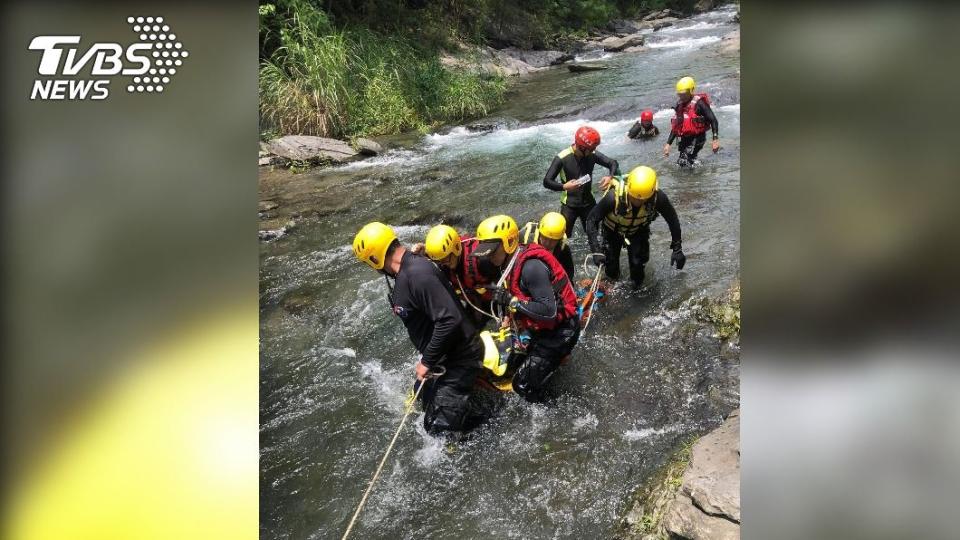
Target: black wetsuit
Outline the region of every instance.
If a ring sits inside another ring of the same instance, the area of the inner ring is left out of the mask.
[[[599,152],[594,152],[588,156],[577,157],[570,146],[554,158],[543,180],[543,185],[548,189],[562,192],[560,212],[566,220],[567,225],[566,234],[571,239],[576,220],[580,219],[585,230],[585,218],[596,203],[592,190],[592,181],[564,193],[563,184],[568,181],[575,180],[584,175],[592,175],[595,163],[609,169],[611,176],[619,175],[619,169],[618,162]]]
[[[531,332],[531,341],[525,356],[519,356],[522,360],[513,377],[513,387],[515,392],[529,401],[539,401],[543,399],[543,391],[548,380],[559,366],[562,359],[570,353],[578,341],[580,330],[579,320],[572,316],[551,330],[540,330]],[[519,288],[532,299],[518,305],[515,316],[522,316],[541,321],[552,321],[556,316],[558,307],[549,269],[545,263],[536,259],[528,259],[522,267]]]
[[[490,412],[483,402],[487,397],[475,395],[475,383],[482,370],[483,346],[475,326],[467,317],[449,281],[433,263],[425,258],[408,251],[403,255],[391,297],[392,310],[402,321],[414,346],[421,355],[421,362],[433,371],[445,369],[445,374],[437,379],[428,379],[427,386],[421,393],[425,409],[424,426],[429,433],[448,431],[468,431],[486,419]]]
[[[624,237],[607,226],[600,224],[608,214],[615,210],[615,191],[611,189],[597,204],[587,220],[587,234],[592,252],[606,254],[605,273],[610,279],[618,279],[620,275],[620,253],[624,243]],[[629,244],[627,248],[631,279],[638,285],[642,283],[644,276],[644,267],[649,259],[649,240],[650,230],[648,224],[628,238]],[[655,213],[651,221],[656,219],[656,215],[663,215],[669,227],[671,235],[671,249],[681,248],[681,229],[679,219],[675,209],[669,199],[663,191],[659,190],[656,192]],[[599,234],[598,228],[602,228],[602,239]]]
[[[693,163],[706,141],[706,132],[698,135],[679,136],[678,150],[680,154],[678,158],[678,162],[681,166]],[[713,140],[718,138],[718,121],[711,107],[702,99],[696,103],[696,109],[697,114],[705,119],[710,125]],[[687,103],[678,102],[675,108],[677,116],[675,121],[682,124],[683,118],[683,110]],[[670,145],[678,136],[672,129],[666,144]]]
[[[631,139],[635,139],[639,138],[643,140],[653,138],[659,135],[659,130],[656,126],[651,124],[650,129],[644,129],[641,122],[637,121],[630,129],[627,136]]]

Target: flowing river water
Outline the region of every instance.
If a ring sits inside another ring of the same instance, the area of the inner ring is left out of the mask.
[[[641,163],[655,168],[681,219],[687,266],[679,272],[669,266],[669,232],[662,217],[652,224],[651,257],[644,286],[637,291],[625,281],[618,282],[574,351],[574,358],[553,377],[555,399],[544,405],[532,405],[511,394],[497,417],[464,442],[449,446],[424,434],[421,415],[411,419],[366,506],[353,535],[358,538],[604,538],[613,536],[627,496],[685,440],[716,426],[739,401],[739,355],[695,320],[694,308],[702,299],[720,296],[739,280],[740,166],[739,53],[721,53],[720,37],[736,29],[730,7],[689,18],[648,36],[646,51],[602,56],[610,70],[577,74],[558,68],[525,78],[513,87],[505,104],[488,119],[499,127],[483,133],[456,126],[428,136],[407,136],[405,145],[363,162],[294,175],[281,170],[261,172],[261,194],[297,220],[297,226],[279,239],[261,243],[260,463],[262,539],[339,539],[400,419],[416,356],[401,324],[389,311],[383,279],[354,258],[349,243],[364,223],[378,219],[394,226],[403,243],[421,242],[430,226],[442,220],[469,232],[486,216],[506,212],[522,224],[558,207],[558,194],[542,188],[542,177],[553,156],[571,142],[576,127],[588,123],[601,131],[601,151],[618,160],[624,172]],[[720,125],[722,151],[714,156],[706,145],[698,169],[682,170],[660,154],[668,128],[675,80],[690,73],[711,97]],[[624,136],[643,108],[652,108],[662,136],[644,144]],[[579,265],[589,250],[579,225],[571,244]]]

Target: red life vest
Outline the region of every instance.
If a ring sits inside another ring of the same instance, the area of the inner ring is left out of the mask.
[[[455,287],[463,288],[462,293],[471,295],[471,301],[482,301],[488,303],[492,300],[492,292],[484,287],[490,285],[489,280],[479,272],[479,259],[471,256],[480,243],[475,239],[470,237],[461,238],[462,251],[457,269],[446,268],[448,277]]]
[[[696,110],[697,103],[702,100],[709,106],[710,102],[707,94],[701,93],[694,96],[685,106],[679,103],[676,108],[681,109],[682,119],[679,123],[680,116],[672,118],[671,123],[673,133],[683,136],[699,135],[705,133],[709,127],[706,119],[699,115]]]
[[[524,263],[528,260],[535,259],[542,261],[548,267],[557,305],[557,312],[555,318],[549,322],[535,320],[525,316],[516,317],[517,322],[522,328],[534,330],[547,330],[556,328],[559,323],[576,316],[577,310],[577,301],[575,292],[563,267],[554,256],[541,245],[534,243],[521,246],[512,270],[508,279],[510,293],[521,301],[525,302],[533,299],[520,288],[520,280]]]

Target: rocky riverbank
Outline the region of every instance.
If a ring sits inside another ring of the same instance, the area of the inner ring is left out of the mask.
[[[619,524],[617,538],[621,540],[658,540],[668,538],[680,538],[694,540],[732,540],[740,538],[740,412],[738,407],[727,415],[723,424],[698,439],[687,440],[660,469],[644,482],[629,498],[626,511]],[[722,361],[739,361],[740,311],[740,285],[737,281],[722,298],[701,300],[694,309],[696,320],[714,327],[713,337],[721,343],[720,356]]]
[[[661,470],[650,479],[631,499],[629,509],[620,524],[621,530],[617,537],[622,540],[652,540],[666,538],[680,538],[694,540],[735,540],[740,538],[740,409],[735,409],[726,419],[722,425],[693,443],[684,445]]]
[[[645,50],[646,35],[671,26],[676,22],[691,15],[713,9],[719,3],[702,0],[696,4],[693,11],[687,14],[668,9],[653,11],[638,19],[632,20],[620,19],[611,21],[606,28],[592,32],[587,38],[566,40],[563,50],[531,50],[517,47],[507,34],[496,43],[501,48],[461,44],[441,56],[441,63],[448,68],[474,71],[482,74],[509,77],[518,77],[565,64],[579,65],[578,56],[593,53],[641,52]],[[359,138],[349,141],[302,135],[288,135],[261,144],[257,164],[262,167],[291,167],[295,169],[341,164],[377,155],[383,151],[381,145],[369,139]],[[739,31],[724,38],[721,52],[739,55]],[[604,67],[595,63],[583,63],[583,69],[571,69],[571,71],[585,71]]]

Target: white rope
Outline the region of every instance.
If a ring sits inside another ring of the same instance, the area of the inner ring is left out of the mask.
[[[409,416],[412,412],[418,396],[426,385],[428,379],[441,377],[445,372],[445,370],[435,374],[428,373],[421,383],[416,392],[413,399],[409,404],[400,424],[397,429],[366,490],[341,540],[347,539],[361,512],[373,487],[377,480]]]
[[[472,303],[466,290],[462,285],[460,281],[458,276],[455,276],[458,286],[463,293],[463,296],[466,302],[474,309],[480,313],[486,316],[496,320],[497,318],[496,316],[483,310],[477,306]]]

